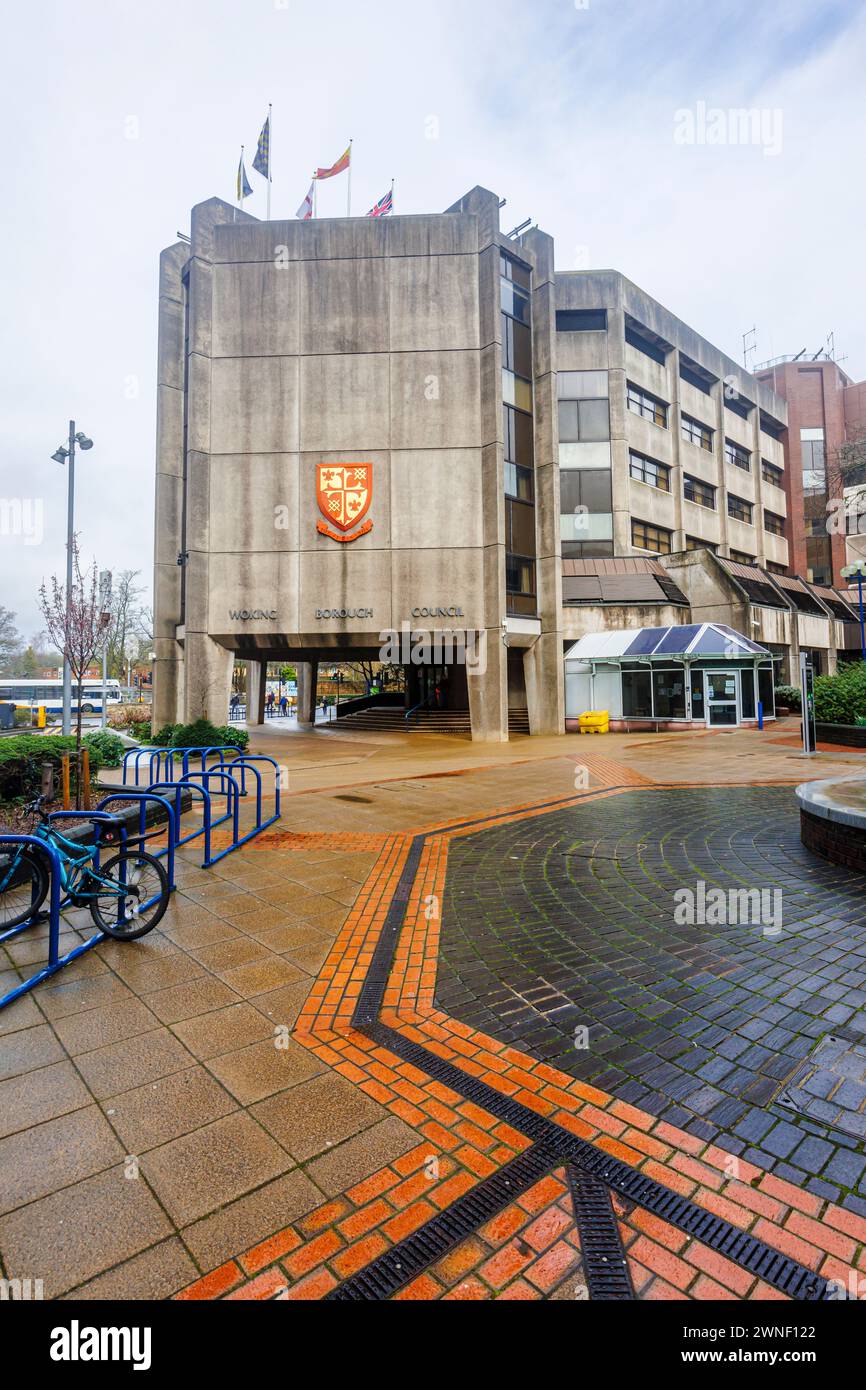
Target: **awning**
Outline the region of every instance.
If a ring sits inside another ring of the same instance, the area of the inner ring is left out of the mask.
[[[591,661],[618,661],[636,659],[660,660],[753,658],[771,660],[771,652],[726,625],[706,623],[699,625],[685,625],[670,627],[631,629],[586,634],[566,652],[566,660]]]

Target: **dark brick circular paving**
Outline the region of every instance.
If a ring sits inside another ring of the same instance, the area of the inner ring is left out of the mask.
[[[859,1151],[866,1128],[866,1085],[859,1105],[855,1058],[844,1078],[808,1061],[824,1035],[852,1042],[866,1037],[866,884],[861,876],[819,860],[800,844],[798,811],[791,788],[710,788],[699,790],[640,790],[493,828],[450,843],[436,1000],[451,1015],[655,1114],[830,1196],[858,1191],[866,1160]],[[750,920],[757,901],[727,900],[727,923],[694,925],[675,920],[677,889],[698,890],[700,881],[710,890],[764,890],[765,922]],[[588,1047],[575,1045],[581,1028],[588,1030]],[[783,1104],[786,1092],[800,1102],[794,1110]],[[781,906],[781,930],[772,920]]]

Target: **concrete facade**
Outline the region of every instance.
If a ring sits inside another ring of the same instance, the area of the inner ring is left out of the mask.
[[[621,275],[608,271],[556,274],[552,239],[537,228],[513,241],[500,233],[498,196],[477,187],[445,213],[426,216],[260,223],[215,198],[193,209],[190,240],[166,249],[160,263],[155,589],[154,724],[226,716],[234,660],[248,662],[251,723],[261,718],[264,662],[296,664],[302,720],[313,719],[318,663],[379,658],[386,636],[404,630],[447,641],[463,635],[483,657],[464,673],[436,664],[431,678],[468,706],[474,738],[504,741],[519,715],[535,734],[564,730],[563,651],[593,618],[563,599],[563,561],[572,555],[659,556],[710,545],[722,555],[786,568],[787,541],[764,526],[764,513],[785,519],[785,492],[762,477],[761,458],[783,467],[784,402]],[[344,544],[320,508],[316,483],[322,466],[369,468],[372,486],[363,523]],[[682,418],[698,420],[712,432],[706,449],[683,438]],[[710,484],[712,507],[688,500],[689,479]],[[649,461],[656,486],[634,476],[634,455]],[[729,515],[728,493],[746,501],[750,520]],[[688,608],[674,602],[671,621],[689,621]],[[735,445],[748,467],[732,467],[728,452]],[[632,608],[633,626],[647,624],[648,612]]]

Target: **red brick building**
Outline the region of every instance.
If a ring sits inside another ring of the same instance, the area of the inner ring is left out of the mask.
[[[784,484],[788,502],[790,571],[820,585],[843,584],[840,571],[847,563],[844,527],[834,523],[843,491],[839,468],[840,452],[847,442],[866,439],[866,382],[854,383],[833,359],[822,357],[815,360],[800,357],[779,359],[754,373],[788,402],[788,427],[784,442],[785,468]]]

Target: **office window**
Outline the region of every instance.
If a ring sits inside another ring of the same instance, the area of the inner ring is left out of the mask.
[[[611,474],[609,470],[563,470],[560,475],[560,510],[563,515],[576,513],[581,509],[586,509],[591,513],[612,514]]]
[[[764,528],[767,532],[775,535],[784,537],[785,533],[785,518],[764,508]]]
[[[672,532],[668,529],[657,526],[646,522],[632,519],[632,545],[636,548],[660,554],[671,554],[671,548]]]
[[[506,588],[508,593],[523,595],[535,595],[535,563],[534,559],[506,553]]]
[[[503,400],[505,404],[514,406],[531,414],[533,405],[532,383],[503,368],[502,375],[502,384]]]
[[[670,492],[670,467],[635,451],[630,450],[630,474],[631,478],[666,492]]]
[[[581,310],[556,310],[556,332],[607,331],[607,311],[603,309],[585,309]]]
[[[764,481],[781,489],[784,485],[784,474],[782,469],[766,460],[762,458],[761,463],[762,477]]]
[[[621,676],[622,685],[623,715],[627,717],[652,717],[652,678],[649,671],[624,671]]]
[[[690,475],[683,474],[683,494],[685,499],[695,504],[706,508],[716,510],[716,488],[705,482]]]
[[[802,484],[804,493],[826,493],[827,481],[824,431],[820,428],[806,428],[800,430],[802,474]]]
[[[746,553],[731,549],[730,552],[730,558],[734,562],[748,566],[755,565],[755,557]]]
[[[652,677],[654,717],[668,719],[686,719],[685,673],[683,669],[661,671],[653,670]]]
[[[560,442],[601,442],[610,440],[609,404],[606,398],[597,400],[559,401],[559,434]]]
[[[503,368],[529,380],[532,378],[532,358],[531,331],[525,323],[518,322],[503,313],[502,317],[503,341],[502,345],[503,361]]]
[[[788,575],[788,567],[785,565],[768,561],[765,567],[771,573],[779,575]]]
[[[512,282],[501,278],[500,285],[501,289],[500,304],[503,313],[525,324],[529,324],[531,319],[530,302],[529,294]]]
[[[512,281],[527,290],[531,287],[531,271],[528,267],[500,251],[500,274],[504,279]]]
[[[711,452],[713,448],[714,431],[708,426],[688,415],[681,413],[681,432],[683,439]]]
[[[533,421],[529,414],[517,410],[506,404],[503,409],[504,450],[506,461],[529,468],[533,463]]]
[[[606,399],[609,394],[607,370],[588,370],[586,371],[565,371],[557,373],[557,395],[559,399],[575,400],[580,399]]]
[[[716,544],[693,536],[686,535],[685,540],[685,545],[686,551],[694,551],[702,549],[707,549],[713,553],[717,553],[718,548]]]
[[[751,472],[751,453],[735,442],[725,438],[725,454],[726,462],[745,471]]]
[[[626,314],[625,327],[625,341],[631,346],[662,366],[666,365],[667,353],[670,348],[636,321]]]
[[[525,502],[534,502],[533,473],[531,469],[513,463],[506,460],[504,466],[504,483],[506,496]]]
[[[752,524],[753,504],[745,499],[739,497],[734,494],[728,493],[728,515],[732,518],[748,524]]]
[[[640,387],[631,382],[627,382],[627,401],[628,409],[646,419],[663,428],[667,428],[668,418],[668,404]]]
[[[561,552],[563,559],[592,558],[609,558],[613,556],[614,550],[612,541],[574,541],[562,540]]]

